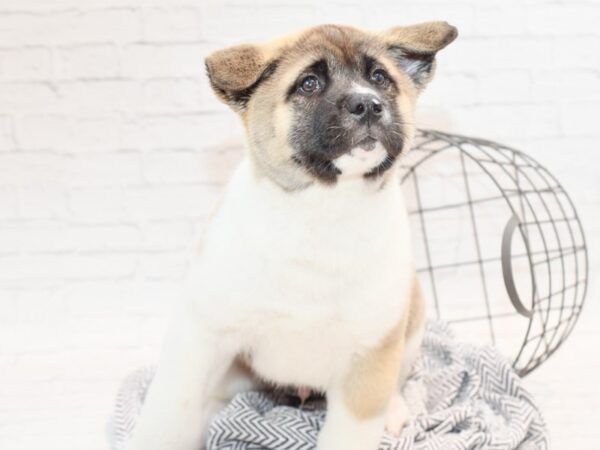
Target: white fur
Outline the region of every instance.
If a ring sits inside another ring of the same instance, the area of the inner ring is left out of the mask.
[[[348,372],[352,355],[375,346],[399,321],[406,308],[412,273],[408,226],[399,185],[395,179],[381,185],[356,177],[342,178],[333,186],[315,184],[301,191],[286,192],[267,179],[255,177],[250,161],[245,160],[238,169],[228,187],[221,206],[208,228],[202,252],[192,269],[183,304],[174,321],[163,351],[157,376],[151,388],[131,446],[134,450],[196,450],[201,439],[201,428],[210,413],[223,401],[220,393],[230,391],[233,385],[245,386],[228,368],[237,353],[249,353],[255,373],[271,381],[326,390],[330,401],[327,421],[318,450],[373,450],[383,429],[384,417],[362,422],[349,414],[337,393],[343,376]],[[347,435],[343,443],[337,439]]]
[[[369,419],[359,420],[345,407],[343,396],[335,386],[327,391],[327,414],[326,421],[318,436],[317,450],[345,450],[349,449],[364,450],[373,450],[377,449],[383,433],[385,422],[385,416],[382,414]]]
[[[353,81],[351,91],[354,92],[362,94],[370,94],[380,100],[380,96],[376,90],[370,87],[354,82]]]
[[[425,322],[423,321],[415,332],[408,339],[405,345],[399,377],[400,384],[404,383],[411,373],[413,365],[418,356],[419,356],[425,330]]]
[[[353,148],[348,152],[333,160],[332,163],[342,172],[341,176],[361,176],[375,168],[385,160],[387,153],[384,147],[378,141],[372,150],[366,150],[360,147]]]
[[[386,414],[385,428],[387,432],[396,437],[399,437],[403,428],[410,416],[410,411],[403,396],[400,392],[396,392],[390,400],[387,413]]]

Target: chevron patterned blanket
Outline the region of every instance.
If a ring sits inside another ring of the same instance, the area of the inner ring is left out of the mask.
[[[459,450],[474,449],[531,450],[548,448],[548,433],[543,419],[531,395],[526,391],[520,378],[512,369],[508,361],[493,348],[477,347],[456,342],[447,326],[439,322],[428,322],[420,357],[416,362],[412,374],[403,389],[403,393],[410,407],[412,415],[399,438],[384,433],[378,450],[427,449]],[[238,395],[213,419],[209,431],[207,450],[314,450],[318,432],[325,418],[324,401],[310,401],[301,408],[292,404],[288,394],[279,392],[247,392]],[[125,380],[118,395],[110,432],[113,450],[122,450],[135,425],[147,389],[155,372],[151,367],[134,373]]]

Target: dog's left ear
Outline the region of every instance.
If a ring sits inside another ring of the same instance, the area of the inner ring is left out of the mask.
[[[393,59],[402,70],[409,75],[418,89],[422,89],[431,80],[435,67],[435,57],[438,51],[450,44],[458,35],[457,29],[446,22],[428,22],[410,26],[392,28],[381,35]]]
[[[219,98],[233,109],[239,112],[244,110],[251,96],[260,83],[270,76],[276,69],[277,61],[268,61],[260,47],[252,45],[239,45],[214,52],[206,58],[205,62],[207,74],[212,87]]]

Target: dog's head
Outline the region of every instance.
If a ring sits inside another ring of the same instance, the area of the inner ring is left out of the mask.
[[[457,30],[445,22],[432,22],[404,27],[397,27],[383,33],[372,33],[349,27],[329,25],[320,26],[262,45],[240,45],[215,52],[206,59],[206,66],[211,85],[219,97],[241,116],[247,132],[251,156],[259,170],[286,189],[297,189],[315,181],[332,184],[344,177],[362,177],[368,180],[379,178],[391,168],[399,155],[410,145],[414,131],[414,105],[418,94],[431,79],[435,66],[435,54],[456,38]]]

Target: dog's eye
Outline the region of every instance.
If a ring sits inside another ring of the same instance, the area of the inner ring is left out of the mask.
[[[319,80],[315,75],[310,75],[301,80],[299,88],[300,92],[305,95],[311,95],[315,92],[320,89],[321,85]]]
[[[372,82],[376,83],[375,84],[383,86],[387,84],[388,80],[388,77],[386,73],[383,69],[375,69],[377,70],[373,71],[370,78]]]

